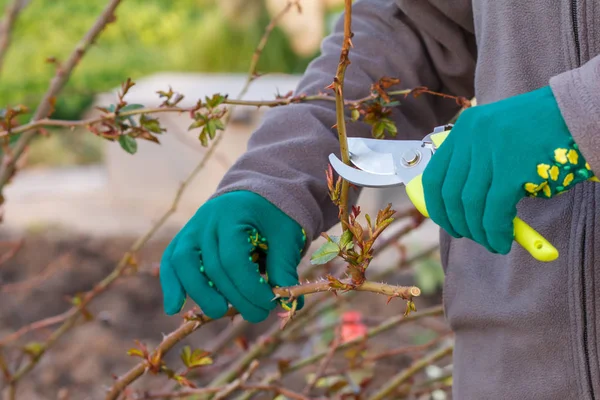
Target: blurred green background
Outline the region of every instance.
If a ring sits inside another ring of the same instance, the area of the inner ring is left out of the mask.
[[[76,119],[91,105],[95,94],[115,88],[129,76],[134,80],[160,71],[205,72],[246,72],[253,52],[271,17],[263,0],[222,0],[230,3],[225,7],[216,0],[124,0],[117,10],[117,21],[106,29],[75,71],[58,100],[53,118]],[[13,38],[0,73],[0,108],[22,104],[34,110],[55,71],[55,65],[46,60],[53,58],[59,61],[66,59],[78,41],[92,25],[106,4],[107,0],[26,0],[26,6],[20,14],[13,31]],[[47,163],[51,165],[94,162],[99,158],[98,139],[91,135],[52,135],[50,139],[44,139],[41,149],[37,143],[32,149],[29,164]],[[281,29],[275,28],[261,57],[258,71],[263,72],[302,73],[310,61],[318,53],[301,55],[295,53],[286,34]],[[329,27],[338,7],[330,7],[323,15]],[[4,11],[10,0],[0,0],[0,10]]]

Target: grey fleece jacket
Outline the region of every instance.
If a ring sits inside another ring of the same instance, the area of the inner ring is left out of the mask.
[[[559,248],[560,257],[552,263],[539,263],[516,244],[507,256],[492,254],[468,239],[453,239],[441,232],[441,257],[445,271],[444,304],[447,319],[456,335],[453,398],[460,400],[500,399],[600,400],[600,211],[600,184],[586,182],[551,200],[528,198],[519,203],[518,214]],[[527,1],[491,0],[358,0],[353,7],[354,44],[346,77],[345,96],[352,99],[367,95],[370,84],[383,76],[401,77],[403,87],[426,86],[433,90],[468,97],[475,95],[479,104],[485,104],[550,84],[570,131],[593,170],[600,171],[600,27],[600,2],[596,0]],[[333,103],[294,104],[271,110],[249,142],[248,150],[224,177],[216,195],[233,190],[250,190],[259,193],[299,222],[312,239],[335,224],[337,215],[328,198],[324,174],[331,151],[339,155],[339,144],[334,130],[335,116]],[[424,96],[405,100],[394,112],[400,139],[421,138],[435,126],[445,123],[457,112],[457,105],[445,99]],[[342,38],[342,23],[338,23],[335,32],[323,41],[321,55],[309,66],[296,92],[310,94],[323,90],[335,74]],[[367,125],[351,124],[351,136],[370,136]]]

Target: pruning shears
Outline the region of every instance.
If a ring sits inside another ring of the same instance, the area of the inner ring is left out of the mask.
[[[408,197],[419,212],[429,218],[425,202],[422,180],[422,174],[434,153],[442,144],[454,125],[448,124],[436,128],[421,140],[394,140],[387,141],[375,139],[355,138],[348,138],[348,145],[350,156],[350,161],[356,169],[344,163],[334,154],[330,154],[329,160],[333,168],[344,179],[357,186],[378,188],[405,185]],[[513,221],[514,229],[514,239],[536,259],[543,262],[549,262],[558,258],[558,250],[540,234],[517,216]]]

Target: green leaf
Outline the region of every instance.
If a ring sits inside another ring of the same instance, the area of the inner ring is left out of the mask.
[[[30,342],[23,347],[23,351],[28,354],[35,358],[41,355],[45,348],[45,344],[38,342]]]
[[[324,264],[332,260],[339,254],[340,250],[339,246],[334,242],[328,241],[322,245],[319,249],[315,251],[311,257],[311,264],[315,265],[319,265]]]
[[[225,126],[221,119],[215,119],[215,125],[217,130],[224,130],[225,128]]]
[[[142,114],[140,118],[140,124],[145,128],[151,132],[159,134],[165,131],[167,129],[162,128],[159,123],[158,119],[153,118],[149,117],[145,114]]]
[[[385,118],[380,121],[384,124],[384,126],[386,131],[393,137],[395,137],[397,134],[397,128],[393,121],[389,119]]]
[[[372,132],[372,136],[377,139],[381,139],[385,136],[384,135],[385,124],[380,121],[377,121],[373,126]]]
[[[360,113],[358,109],[353,109],[351,112],[351,120],[353,121],[357,121],[360,117]]]
[[[206,120],[200,119],[194,122],[188,127],[188,131],[194,129],[201,127],[202,127],[206,124]]]
[[[206,125],[206,129],[210,138],[210,139],[214,139],[214,138],[216,134],[216,126],[215,121],[214,119],[210,119]]]
[[[208,145],[208,136],[206,130],[206,128],[204,127],[199,135],[199,139],[201,142],[202,146],[207,147]]]
[[[217,93],[218,94],[214,94],[211,98],[206,97],[206,103],[209,108],[213,108],[217,107],[221,104],[226,100],[227,96],[224,96]]]
[[[121,108],[120,112],[125,112],[132,111],[144,108],[144,105],[140,104],[129,104]]]
[[[143,353],[140,349],[134,348],[132,348],[128,350],[127,353],[129,356],[135,356],[145,358],[144,354]]]
[[[185,346],[182,351],[180,356],[185,366],[189,368],[193,368],[205,365],[209,365],[213,363],[213,359],[210,357],[210,353],[201,349],[196,349],[192,351],[191,346]]]
[[[339,244],[340,248],[346,250],[352,248],[354,244],[353,241],[353,235],[351,231],[349,230],[345,230],[340,239]]]
[[[130,154],[135,154],[137,151],[137,143],[135,139],[129,136],[125,135],[121,135],[118,139],[119,143],[124,150]]]

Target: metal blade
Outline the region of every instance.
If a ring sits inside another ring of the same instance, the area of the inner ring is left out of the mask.
[[[396,173],[396,162],[394,158],[399,156],[410,149],[419,148],[421,145],[421,141],[409,140],[387,140],[356,138],[348,138],[348,144],[351,162],[363,171],[379,174],[387,175]]]
[[[344,179],[355,185],[363,187],[385,187],[402,185],[404,183],[398,176],[393,173],[393,168],[391,174],[379,174],[368,172],[353,168],[345,164],[334,155],[330,153],[329,160],[334,170]]]

